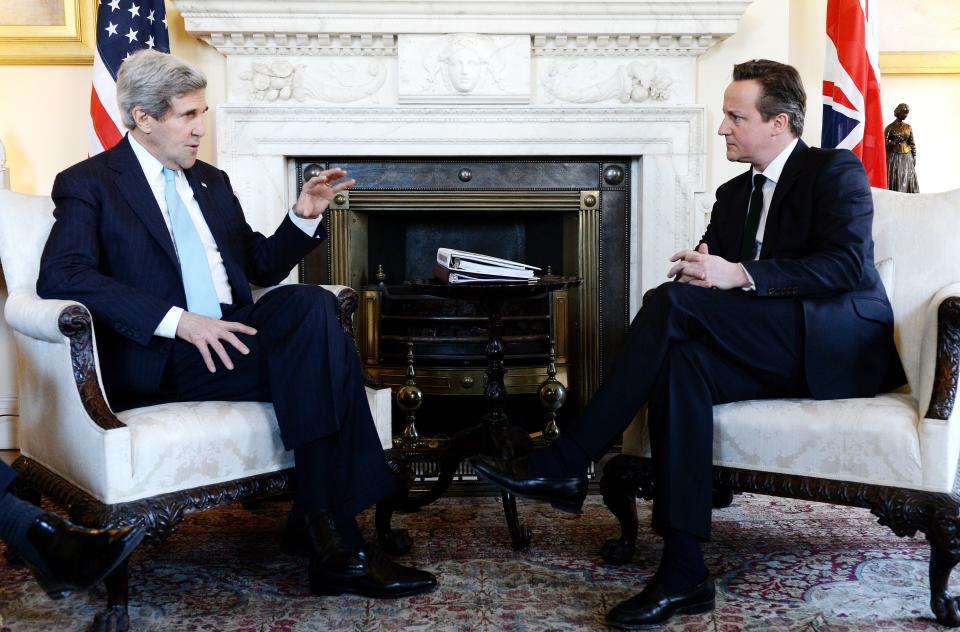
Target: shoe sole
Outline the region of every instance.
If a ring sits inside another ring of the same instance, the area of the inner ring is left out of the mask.
[[[657,622],[637,624],[632,624],[615,622],[607,619],[606,624],[611,627],[623,630],[636,630],[660,628],[676,615],[686,615],[701,614],[715,610],[715,599],[710,601],[696,604],[691,604],[677,609],[667,618]]]

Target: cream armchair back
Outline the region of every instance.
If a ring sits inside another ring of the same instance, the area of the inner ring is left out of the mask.
[[[256,402],[196,402],[157,405],[114,413],[105,398],[98,370],[96,338],[88,310],[73,301],[40,299],[35,292],[41,254],[53,221],[51,198],[0,191],[0,258],[9,293],[3,314],[13,330],[18,357],[19,435],[21,455],[14,465],[20,475],[18,486],[22,494],[47,496],[70,511],[72,520],[90,526],[109,526],[140,521],[148,526],[148,537],[163,538],[188,513],[233,502],[289,492],[293,454],[283,449],[272,404]],[[127,564],[107,578],[108,608],[97,616],[96,629],[127,629]],[[366,389],[384,449],[391,446],[390,389]],[[327,286],[338,298],[342,326],[352,335],[352,317],[357,305],[357,294],[349,287]]]
[[[931,607],[938,620],[945,625],[960,625],[956,598],[946,593],[950,572],[960,559],[960,488],[958,484],[958,458],[960,454],[960,414],[955,405],[960,360],[960,190],[938,194],[906,194],[873,189],[875,260],[894,310],[896,343],[910,384],[900,391],[871,398],[825,401],[803,400],[770,400],[739,402],[714,407],[714,460],[715,506],[729,504],[732,492],[748,491],[867,507],[898,535],[912,535],[921,530],[931,542]],[[649,462],[649,438],[643,414],[624,433],[623,454],[607,463],[601,484],[605,502],[621,522],[621,537],[606,542],[602,554],[610,563],[622,563],[632,557],[636,535],[636,494],[652,499],[653,482]]]

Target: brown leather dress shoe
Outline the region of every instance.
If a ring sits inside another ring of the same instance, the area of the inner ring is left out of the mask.
[[[142,540],[145,534],[145,527],[135,526],[98,530],[78,527],[52,513],[44,513],[27,530],[26,540],[36,553],[37,559],[30,555],[24,555],[24,561],[30,567],[42,589],[54,600],[68,596],[74,590],[87,590],[101,581],[122,562]]]
[[[628,630],[653,628],[663,624],[676,614],[696,614],[712,611],[715,606],[715,581],[710,575],[702,582],[688,591],[674,595],[664,595],[661,580],[656,574],[639,594],[615,606],[608,614],[606,620],[607,624],[615,628]]]
[[[307,519],[307,531],[311,544],[312,552],[308,571],[311,589],[314,593],[324,595],[355,594],[373,598],[393,598],[416,595],[431,591],[437,587],[437,578],[428,572],[395,563],[375,547],[367,546],[360,550],[352,550],[344,544],[331,518],[326,514],[311,514]]]

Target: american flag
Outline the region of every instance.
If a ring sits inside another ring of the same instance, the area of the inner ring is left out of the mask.
[[[823,107],[822,146],[848,148],[860,157],[872,186],[882,188],[887,187],[884,135],[880,97],[879,48],[877,16],[879,0],[828,0],[826,23],[826,49],[823,88]]]
[[[124,130],[116,97],[116,77],[121,64],[131,54],[139,49],[150,48],[169,53],[169,39],[163,0],[99,0],[90,110],[92,122],[90,156],[113,146],[122,139]]]

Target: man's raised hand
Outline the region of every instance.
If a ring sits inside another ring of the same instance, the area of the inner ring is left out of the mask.
[[[332,184],[347,175],[346,170],[336,167],[322,171],[304,184],[299,197],[293,208],[294,213],[301,218],[313,219],[321,216],[328,207],[330,203],[337,194],[355,183],[354,178]]]

